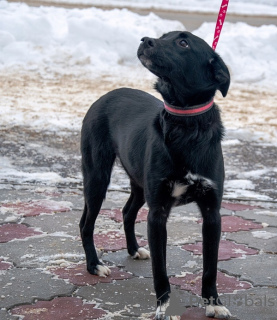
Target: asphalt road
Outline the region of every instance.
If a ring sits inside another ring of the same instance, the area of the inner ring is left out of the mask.
[[[199,28],[203,22],[216,22],[217,14],[207,14],[187,12],[173,12],[157,11],[153,12],[164,19],[177,20],[181,21],[188,31],[192,31]],[[257,26],[273,24],[277,23],[276,17],[267,17],[263,16],[259,17],[237,15],[229,14],[227,13],[226,19],[225,21],[234,23],[237,22],[244,22],[250,25]],[[141,10],[133,10],[141,15],[149,13]]]

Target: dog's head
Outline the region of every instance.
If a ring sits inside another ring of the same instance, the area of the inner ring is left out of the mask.
[[[220,90],[224,98],[227,94],[230,83],[230,75],[227,67],[218,54],[202,39],[188,32],[173,31],[168,33],[157,39],[144,37],[138,49],[138,57],[142,64],[150,71],[159,78],[155,86],[167,102],[177,105],[187,105],[201,103],[205,102],[215,94],[216,90]]]

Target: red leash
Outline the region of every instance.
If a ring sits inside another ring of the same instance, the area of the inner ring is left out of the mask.
[[[217,21],[215,30],[213,44],[212,43],[212,47],[215,51],[220,35],[224,22],[227,11],[229,0],[222,0],[221,6],[219,12]]]

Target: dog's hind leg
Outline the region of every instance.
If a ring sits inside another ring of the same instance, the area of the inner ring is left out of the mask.
[[[138,210],[142,207],[145,202],[143,189],[131,182],[131,194],[126,204],[123,209],[123,213],[124,227],[126,238],[128,253],[135,259],[147,259],[151,257],[149,251],[143,248],[140,248],[137,242],[135,234],[135,221],[137,216]]]
[[[88,146],[89,151],[84,152],[84,147],[82,150],[82,160],[84,183],[84,191],[85,205],[83,214],[79,224],[82,241],[86,256],[87,265],[87,269],[89,273],[105,277],[110,274],[110,270],[101,263],[97,255],[94,243],[93,236],[95,222],[106,194],[107,189],[110,181],[110,177],[113,165],[116,156],[111,152],[109,153],[110,148],[107,147],[105,154],[96,151],[96,147],[92,153],[91,150]]]

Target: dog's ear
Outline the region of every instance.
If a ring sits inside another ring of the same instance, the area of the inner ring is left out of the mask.
[[[215,57],[209,60],[209,62],[212,68],[213,76],[216,81],[218,85],[218,90],[220,90],[224,98],[227,94],[229,88],[230,82],[230,75],[229,71],[223,60],[218,56]]]

